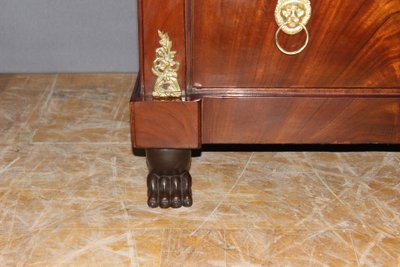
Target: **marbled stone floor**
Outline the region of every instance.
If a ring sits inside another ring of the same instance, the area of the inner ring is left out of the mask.
[[[56,75],[0,75],[0,266],[400,266],[400,152],[306,152],[302,151],[232,152],[220,152],[204,151],[201,156],[193,158],[192,168],[194,199],[194,207],[187,209],[170,210],[151,209],[146,206],[145,158],[132,155],[129,134],[129,117],[128,102],[135,77],[131,74],[60,74]]]

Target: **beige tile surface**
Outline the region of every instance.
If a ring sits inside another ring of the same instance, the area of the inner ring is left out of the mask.
[[[200,157],[194,157],[191,172],[193,179],[194,207],[170,210],[151,209],[147,207],[145,178],[147,174],[145,158],[132,155],[129,133],[129,112],[128,103],[135,78],[134,74],[85,74],[23,75],[0,75],[0,266],[400,266],[400,152],[306,152],[302,151],[282,152],[221,152],[203,151]]]

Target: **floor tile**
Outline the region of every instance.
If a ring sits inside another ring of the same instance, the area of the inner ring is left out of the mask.
[[[148,174],[145,157],[132,154],[129,129],[129,101],[136,74],[20,74],[0,75],[0,266],[400,266],[400,153],[391,151],[302,151],[278,149],[231,151],[227,148],[207,146],[204,152],[195,151],[191,169],[194,204],[191,208],[171,209],[150,209],[146,203],[147,193],[146,178]]]

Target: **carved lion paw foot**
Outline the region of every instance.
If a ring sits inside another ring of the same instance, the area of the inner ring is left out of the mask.
[[[153,172],[148,175],[147,181],[148,187],[148,206],[154,208],[158,207],[165,208],[179,208],[183,206],[188,207],[192,206],[193,201],[192,200],[191,183],[192,183],[190,174],[187,171],[179,175],[159,175]]]

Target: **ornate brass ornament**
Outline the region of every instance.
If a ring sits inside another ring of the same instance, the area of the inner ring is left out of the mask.
[[[153,91],[153,97],[161,98],[172,97],[181,97],[182,93],[178,81],[178,71],[181,63],[175,61],[174,59],[176,52],[171,50],[172,46],[172,42],[170,39],[168,34],[160,31],[157,32],[160,38],[159,44],[160,42],[161,47],[157,48],[155,52],[155,59],[153,62],[152,71],[157,77],[156,83],[155,83]]]
[[[301,53],[305,49],[308,44],[309,40],[309,34],[306,26],[308,22],[311,17],[311,4],[309,0],[278,0],[278,2],[275,11],[275,18],[277,23],[279,27],[275,34],[275,38],[276,44],[279,50],[284,53],[288,55],[295,55]],[[278,38],[281,31],[285,32],[285,33],[290,35],[294,35],[302,31],[303,29],[306,34],[306,40],[304,45],[299,49],[295,51],[288,51],[284,49],[280,46]]]
[[[311,16],[311,4],[309,0],[278,0],[278,2],[275,11],[275,18],[278,25],[282,26],[281,30],[289,35],[293,35],[298,33],[302,31],[307,24]]]

